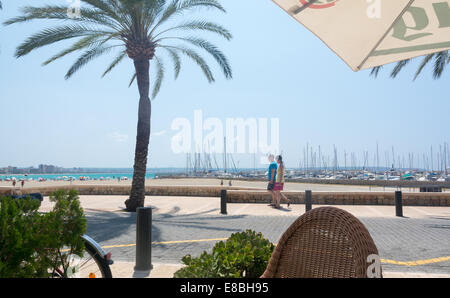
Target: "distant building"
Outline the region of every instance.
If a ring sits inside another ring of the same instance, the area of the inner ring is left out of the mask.
[[[53,165],[48,165],[40,164],[37,168],[33,167],[20,168],[11,166],[0,168],[0,174],[12,175],[15,174],[51,174],[62,173],[70,171],[74,171],[72,170],[65,170],[64,168],[55,166]]]
[[[48,174],[61,173],[63,172],[63,168],[58,167],[53,165],[49,165],[41,164],[38,167],[38,172],[42,174]]]

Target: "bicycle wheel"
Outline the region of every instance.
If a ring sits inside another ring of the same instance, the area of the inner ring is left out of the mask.
[[[80,269],[81,277],[96,278],[100,277],[103,278],[112,278],[112,275],[108,261],[106,258],[106,255],[100,255],[100,253],[91,242],[85,241],[86,248],[86,252],[87,252],[90,258],[86,261]],[[95,266],[92,262],[92,259],[95,263]]]
[[[112,278],[112,274],[109,265],[113,263],[110,258],[110,254],[106,254],[102,248],[91,238],[86,235],[83,235],[83,239],[85,243],[85,249],[82,257],[74,255],[67,256],[68,262],[68,267],[65,271],[61,269],[56,269],[52,277],[59,278]]]

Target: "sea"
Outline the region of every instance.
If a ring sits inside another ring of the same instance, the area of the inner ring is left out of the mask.
[[[9,174],[11,175],[0,174],[0,180],[4,181],[13,180],[19,180],[34,181],[51,180],[55,181],[84,180],[116,180],[119,178],[122,180],[132,180],[133,173],[128,172],[126,173],[89,173],[83,174],[79,173],[75,174],[72,173],[68,174]],[[153,173],[149,173],[146,175],[146,179],[153,179],[157,176]]]

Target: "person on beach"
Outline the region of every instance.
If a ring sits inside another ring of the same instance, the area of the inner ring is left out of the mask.
[[[22,180],[21,182],[21,186],[23,189],[25,182],[25,180]]]
[[[274,189],[277,170],[277,164],[274,160],[274,156],[275,155],[271,154],[268,157],[269,162],[268,177],[268,184],[267,189],[269,193],[270,193],[272,197],[272,202],[268,205],[271,206],[276,206],[276,196],[273,190]]]
[[[281,154],[276,157],[276,161],[278,165],[275,184],[273,189],[275,193],[276,199],[276,203],[275,208],[279,209],[280,208],[281,198],[282,198],[287,202],[287,206],[289,209],[290,204],[290,200],[283,194],[280,192],[284,190],[284,184],[285,180],[284,178],[285,168]]]
[[[13,180],[12,184],[14,188],[16,185],[16,180]]]

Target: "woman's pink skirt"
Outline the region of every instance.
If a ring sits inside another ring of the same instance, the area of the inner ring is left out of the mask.
[[[284,183],[280,183],[276,182],[273,189],[275,191],[283,191],[284,187]]]

